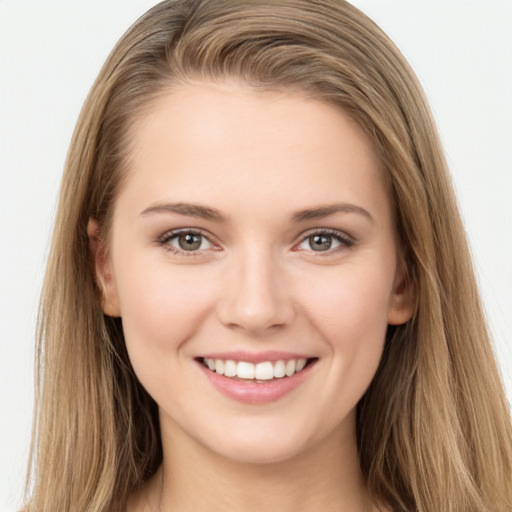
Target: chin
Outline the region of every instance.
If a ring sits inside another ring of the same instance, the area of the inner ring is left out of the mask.
[[[206,448],[221,457],[238,463],[255,464],[276,464],[291,460],[299,456],[307,450],[312,443],[304,433],[295,433],[289,429],[269,429],[262,428],[250,430],[237,430],[238,434],[226,436],[225,435],[209,437],[206,443],[202,443]],[[233,430],[228,430],[231,434],[233,434]],[[214,437],[216,442],[212,443]]]
[[[277,464],[289,461],[297,457],[303,452],[303,448],[282,445],[278,447],[270,446],[262,446],[259,444],[252,444],[245,443],[245,445],[229,448],[225,450],[216,450],[217,454],[234,462],[246,464],[263,465]]]

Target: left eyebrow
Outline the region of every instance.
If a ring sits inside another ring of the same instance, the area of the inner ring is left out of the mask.
[[[142,211],[139,215],[144,216],[157,213],[162,214],[176,214],[185,216],[201,218],[207,220],[215,221],[221,223],[227,223],[227,218],[222,215],[218,210],[196,204],[179,202],[181,203],[158,203],[151,206]]]
[[[297,223],[309,220],[316,220],[325,218],[336,213],[354,213],[362,215],[374,223],[375,220],[369,212],[360,206],[348,203],[340,203],[321,207],[302,210],[293,213],[291,218],[293,222]]]

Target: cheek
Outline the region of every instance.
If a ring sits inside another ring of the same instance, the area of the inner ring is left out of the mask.
[[[182,345],[193,336],[207,314],[212,303],[212,288],[208,285],[211,281],[190,271],[190,267],[171,266],[161,262],[154,263],[150,261],[138,262],[133,258],[126,260],[118,265],[118,290],[123,326],[127,348],[134,367],[141,380],[145,369],[163,368],[164,373],[177,363],[175,358],[168,357],[170,352],[180,352]]]
[[[343,344],[359,339],[366,333],[370,334],[376,330],[381,333],[387,326],[387,319],[392,287],[392,274],[386,269],[378,266],[359,268],[354,265],[341,269],[337,269],[329,273],[321,280],[317,279],[315,283],[305,283],[304,290],[305,303],[311,319],[319,330],[324,333],[332,342]]]
[[[345,268],[316,286],[307,286],[309,296],[305,308],[310,322],[322,337],[332,365],[332,378],[329,384],[333,392],[337,389],[344,389],[343,393],[339,394],[340,400],[344,400],[348,397],[355,404],[365,391],[373,378],[380,361],[387,331],[387,316],[392,285],[390,273],[376,265],[373,269],[369,266],[363,269]]]

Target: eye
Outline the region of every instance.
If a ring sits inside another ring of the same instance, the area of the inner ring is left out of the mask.
[[[190,230],[183,230],[178,232],[167,232],[159,241],[160,245],[164,246],[169,250],[176,253],[182,253],[184,252],[191,253],[211,249],[213,245],[206,236],[199,232]]]
[[[301,250],[320,252],[334,251],[341,248],[350,248],[355,243],[349,237],[337,231],[319,231],[310,234],[302,240],[298,247]]]

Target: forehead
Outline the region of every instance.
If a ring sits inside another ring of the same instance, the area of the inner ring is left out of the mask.
[[[205,82],[175,87],[152,102],[147,111],[136,120],[131,127],[126,192],[137,192],[138,199],[153,200],[193,200],[205,203],[214,200],[239,197],[248,205],[270,197],[282,208],[293,203],[335,202],[345,198],[366,203],[388,202],[388,191],[380,161],[373,146],[358,123],[340,109],[296,92],[260,91],[238,83],[211,83]]]

